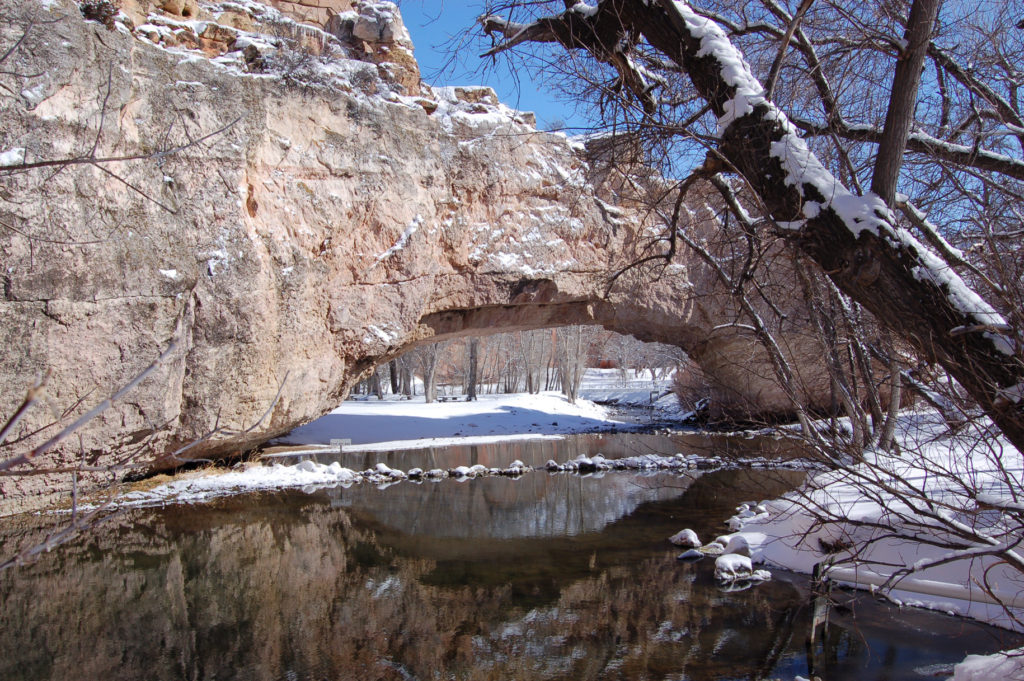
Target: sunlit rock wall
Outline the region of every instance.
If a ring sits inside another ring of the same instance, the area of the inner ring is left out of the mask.
[[[0,421],[12,414],[30,386],[49,372],[45,392],[0,451],[6,458],[30,450],[85,410],[111,395],[166,352],[165,358],[143,382],[34,465],[54,474],[0,478],[0,513],[66,499],[75,466],[84,490],[123,476],[239,451],[330,411],[369,368],[418,342],[475,332],[594,322],[647,339],[680,344],[710,370],[720,412],[765,413],[789,408],[754,340],[730,325],[742,317],[709,269],[682,256],[670,267],[631,271],[608,290],[609,275],[638,258],[661,227],[656,214],[640,209],[594,177],[581,145],[535,128],[532,116],[503,107],[489,89],[421,87],[407,34],[389,3],[356,2],[328,18],[330,34],[257,2],[163,4],[138,0],[113,31],[83,19],[74,1],[0,1],[0,52],[19,42],[0,74],[0,155],[29,162],[92,158],[126,158],[0,176],[0,256],[2,260]],[[693,206],[688,227],[699,239],[717,232],[713,206],[702,201]],[[810,358],[818,353],[795,332],[789,345]],[[765,274],[765,286],[784,276],[779,267]]]

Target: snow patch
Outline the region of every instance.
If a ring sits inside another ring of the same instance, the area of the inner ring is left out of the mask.
[[[25,163],[26,148],[16,147],[0,153],[0,168],[20,165]]]
[[[950,681],[991,681],[995,679],[1003,679],[1010,681],[1024,679],[1024,647],[988,655],[969,655],[961,662],[954,667],[954,674]]]
[[[384,252],[379,255],[374,259],[379,263],[404,249],[407,245],[409,240],[412,236],[420,227],[423,223],[423,219],[420,215],[416,215],[412,221],[405,229],[397,242]]]

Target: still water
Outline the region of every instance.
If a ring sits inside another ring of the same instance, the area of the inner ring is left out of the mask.
[[[89,537],[46,555],[32,566],[0,573],[0,679],[242,679],[246,680],[489,679],[771,679],[807,675],[810,667],[827,680],[933,679],[969,652],[987,652],[1023,642],[1007,633],[937,614],[891,608],[862,597],[838,612],[815,646],[807,646],[811,612],[804,578],[776,571],[775,580],[744,591],[724,591],[712,580],[713,563],[681,564],[664,538],[687,526],[709,539],[725,531],[724,521],[738,502],[773,497],[798,484],[802,474],[790,471],[734,470],[680,477],[619,472],[587,477],[536,472],[523,477],[327,489],[235,496],[204,505],[133,510]],[[380,460],[401,469],[480,463],[501,467],[516,458],[535,464],[602,447],[606,454],[681,451],[658,436],[623,435],[595,445],[593,437],[476,447],[476,463],[471,450],[345,455],[341,463],[359,469]],[[4,542],[31,539],[31,527],[5,530]]]

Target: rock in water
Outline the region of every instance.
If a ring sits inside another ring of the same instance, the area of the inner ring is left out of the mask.
[[[741,533],[730,537],[728,542],[725,547],[725,554],[736,554],[748,557],[748,559],[751,555],[750,548],[747,540]]]
[[[691,548],[677,556],[677,560],[690,561],[696,561],[702,559],[706,554],[696,549]]]
[[[724,581],[732,581],[749,578],[753,571],[751,560],[748,556],[727,553],[720,556],[716,559],[715,568],[715,578]]]
[[[682,530],[669,538],[670,542],[678,546],[683,546],[693,548],[698,548],[702,546],[697,534],[691,529],[687,528],[687,529]]]

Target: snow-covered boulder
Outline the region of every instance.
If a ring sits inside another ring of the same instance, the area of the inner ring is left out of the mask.
[[[377,475],[384,476],[396,480],[404,479],[407,478],[407,474],[403,471],[392,468],[383,463],[377,463],[374,470]]]
[[[693,548],[698,548],[702,546],[697,534],[691,529],[687,528],[675,534],[669,538],[669,541],[675,545]]]
[[[772,577],[767,570],[754,570],[750,557],[732,553],[727,553],[717,557],[715,565],[715,578],[723,582],[748,581],[767,581]]]
[[[724,554],[735,554],[745,556],[749,558],[751,555],[750,547],[747,538],[741,534],[737,534],[730,537],[728,542],[725,547]]]
[[[701,546],[699,550],[706,555],[717,556],[725,553],[725,548],[728,543],[730,537],[727,535],[716,537],[713,541],[708,544]]]
[[[758,504],[751,502],[746,502],[736,508],[737,513],[728,520],[727,524],[730,529],[735,532],[739,531],[745,523],[753,519],[767,519],[769,516],[768,510],[764,504]]]

